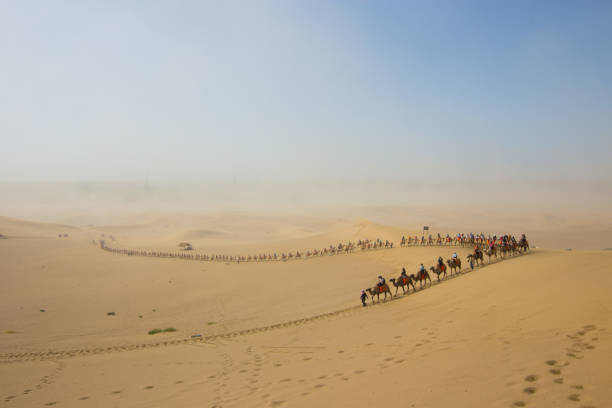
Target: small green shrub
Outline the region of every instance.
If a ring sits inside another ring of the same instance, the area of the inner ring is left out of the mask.
[[[164,330],[157,328],[153,329],[148,332],[149,335],[152,335],[164,332],[174,332],[178,331],[174,328],[170,327],[171,328],[162,329]]]

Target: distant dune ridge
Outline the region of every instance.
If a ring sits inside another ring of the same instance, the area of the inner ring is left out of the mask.
[[[420,263],[432,266],[439,255],[447,259],[455,250],[464,261],[469,248],[398,248],[402,235],[421,235],[423,225],[430,225],[432,234],[461,231],[457,225],[472,223],[476,233],[490,219],[493,232],[527,233],[533,244],[558,242],[579,249],[584,233],[601,247],[612,247],[603,224],[600,233],[590,224],[562,236],[549,223],[567,223],[561,228],[572,228],[572,221],[532,217],[494,219],[491,213],[462,218],[458,209],[435,220],[431,210],[403,213],[399,208],[371,208],[373,222],[358,211],[312,216],[148,212],[130,219],[122,214],[122,224],[70,226],[0,217],[0,233],[10,238],[0,241],[0,268],[4,282],[0,287],[0,398],[19,406],[57,406],[107,405],[163,407],[170,400],[183,406],[363,406],[384,402],[389,406],[406,406],[406,394],[391,392],[401,385],[415,406],[562,406],[574,404],[603,407],[611,398],[612,371],[605,362],[612,360],[612,309],[607,288],[612,285],[612,252],[599,250],[534,249],[530,255],[509,259],[420,290],[395,301],[361,308],[359,291],[375,284],[376,276],[397,277],[403,267],[414,274]],[[199,250],[251,253],[314,248],[362,238],[395,240],[394,249],[292,262],[252,263],[209,263],[139,257],[115,256],[100,250],[98,241],[112,238],[113,245],[181,251],[177,244],[187,242]],[[588,271],[587,279],[576,279],[582,270]],[[396,223],[421,217],[421,222]]]

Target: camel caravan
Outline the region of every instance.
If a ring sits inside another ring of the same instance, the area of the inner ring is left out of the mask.
[[[384,295],[383,301],[389,294],[390,299],[397,296],[400,287],[403,295],[410,293],[410,286],[413,290],[413,294],[417,290],[415,284],[419,283],[419,290],[432,284],[430,272],[436,275],[438,282],[447,278],[447,270],[453,276],[460,274],[462,270],[462,262],[455,252],[452,257],[444,262],[443,258],[439,257],[437,263],[428,269],[422,264],[415,274],[407,274],[405,267],[399,277],[388,279],[395,289],[395,293],[392,293],[390,286],[382,276],[378,276],[378,281],[376,286],[362,290],[361,295],[362,305],[366,306],[367,293],[370,297],[373,305],[375,296],[380,303],[380,296]],[[512,235],[504,235],[498,239],[495,235],[486,239],[482,236],[469,237],[470,242],[473,246],[473,252],[466,257],[471,270],[479,266],[484,266],[484,255],[488,256],[488,264],[493,256],[496,261],[512,256],[521,255],[529,250],[529,244],[524,233],[518,242]]]
[[[461,246],[466,247],[476,245],[482,245],[487,244],[496,239],[496,237],[486,236],[482,233],[476,235],[472,233],[467,234],[459,233],[453,236],[447,234],[443,237],[439,232],[435,238],[431,234],[426,238],[424,234],[419,238],[417,235],[413,236],[402,236],[402,239],[400,243],[400,247],[417,246]]]
[[[200,261],[243,262],[285,261],[315,258],[313,257],[329,256],[352,253],[356,251],[368,251],[382,249],[391,249],[395,246],[392,241],[378,239],[374,240],[365,239],[355,242],[349,241],[345,243],[340,243],[323,248],[304,251],[273,253],[265,253],[250,255],[223,255],[221,254],[213,255],[194,253],[192,244],[185,242],[179,243],[180,252],[170,251],[159,251],[140,249],[113,248],[106,245],[104,240],[99,240],[101,249],[112,253],[133,256],[145,256],[150,257],[173,258]]]

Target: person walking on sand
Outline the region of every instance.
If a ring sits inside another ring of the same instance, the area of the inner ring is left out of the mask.
[[[366,307],[367,294],[366,294],[365,290],[362,290],[360,296],[360,297],[362,304],[363,307]]]

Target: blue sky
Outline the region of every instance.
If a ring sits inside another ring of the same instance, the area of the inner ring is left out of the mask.
[[[141,180],[146,173],[153,179],[219,179],[230,178],[267,180],[381,178],[432,179],[531,179],[544,183],[551,180],[610,181],[612,144],[612,1],[545,1],[531,2],[471,1],[373,2],[340,1],[148,2],[6,2],[0,3],[0,139],[0,181],[44,180]]]

